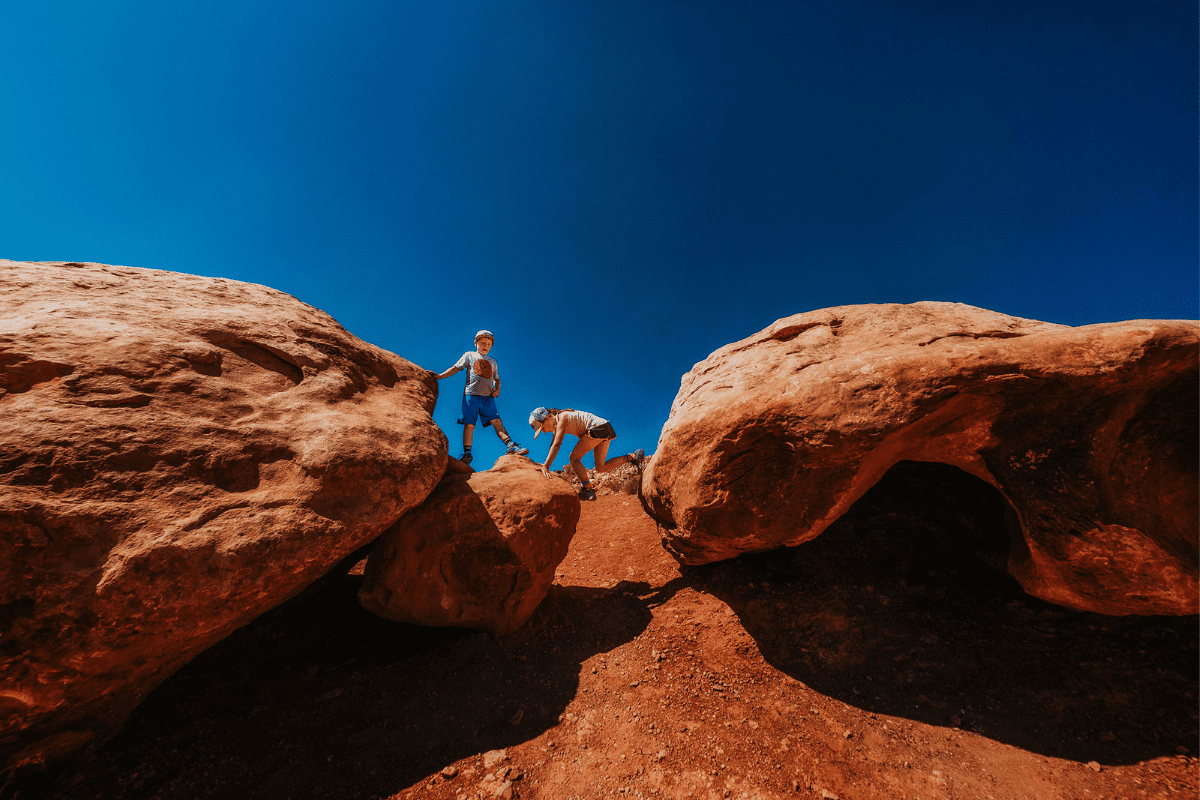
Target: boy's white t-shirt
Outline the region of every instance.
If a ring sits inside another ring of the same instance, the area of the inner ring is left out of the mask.
[[[466,375],[465,394],[481,396],[492,396],[495,386],[495,381],[499,379],[498,361],[489,356],[482,356],[476,351],[466,351],[453,367],[457,369],[466,369]],[[475,373],[473,364],[482,359],[491,363],[493,373],[492,378],[485,378]]]

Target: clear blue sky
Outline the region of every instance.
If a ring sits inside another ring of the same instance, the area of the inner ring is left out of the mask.
[[[621,436],[612,450],[653,449],[682,375],[713,350],[789,314],[840,304],[948,299],[1068,325],[1136,318],[1198,317],[1197,6],[1026,0],[942,3],[577,0],[324,2],[15,0],[0,4],[0,257],[21,260],[80,260],[159,268],[268,284],[327,311],[357,335],[436,371],[452,365],[480,327],[493,330],[505,384],[499,410],[518,439],[532,445],[526,417],[536,404],[581,407],[610,418]],[[460,376],[446,380],[435,417],[458,453]],[[495,436],[481,429],[478,465],[501,453]]]

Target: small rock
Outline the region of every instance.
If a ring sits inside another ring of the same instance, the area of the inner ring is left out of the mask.
[[[847,739],[851,739],[853,736],[853,732],[849,730],[845,730],[843,734],[844,738]]]
[[[839,800],[838,795],[826,789],[821,789],[821,797],[825,800]]]
[[[630,683],[631,688],[635,688],[639,685],[639,681],[634,681]]]
[[[1095,772],[1101,772],[1102,768],[1098,762],[1094,761],[1089,761],[1085,766]]]
[[[488,751],[483,754],[483,764],[485,768],[490,768],[508,759],[506,748]]]
[[[440,773],[444,778],[448,779],[456,777],[458,774],[458,768],[452,765],[450,765],[443,768]]]

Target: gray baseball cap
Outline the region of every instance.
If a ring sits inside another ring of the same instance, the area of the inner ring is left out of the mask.
[[[485,329],[477,332],[474,338],[474,341],[477,341],[481,338],[488,338],[495,342],[495,337],[491,331]]]
[[[544,407],[538,407],[532,411],[529,417],[529,423],[534,430],[534,438],[535,440],[541,431],[540,427],[546,418],[550,413],[548,409]]]

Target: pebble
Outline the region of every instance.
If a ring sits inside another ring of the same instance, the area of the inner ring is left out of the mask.
[[[506,749],[499,749],[486,752],[483,755],[483,764],[485,768],[490,768],[504,761],[508,758]]]

